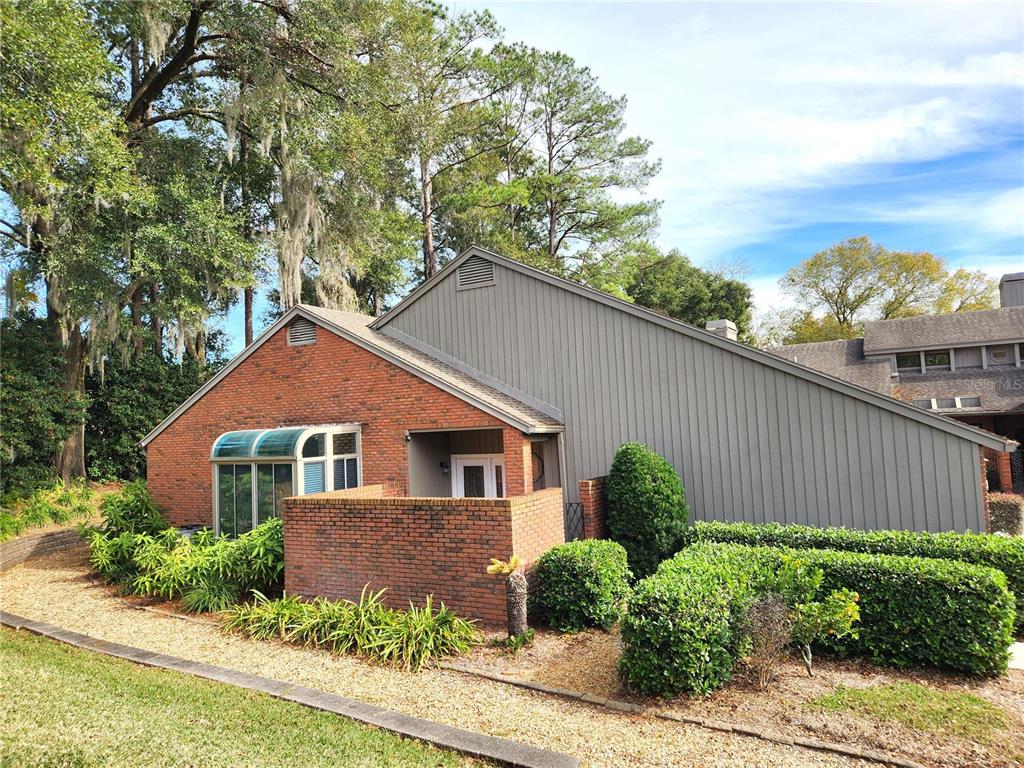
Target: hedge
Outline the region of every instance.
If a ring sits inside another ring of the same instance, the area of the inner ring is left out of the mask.
[[[769,586],[785,559],[794,557],[824,572],[821,595],[845,588],[859,592],[860,619],[857,636],[831,640],[825,646],[843,655],[858,655],[896,666],[921,665],[947,668],[980,675],[1001,673],[1007,668],[1014,616],[1013,598],[1006,588],[1005,575],[992,568],[953,561],[823,550],[799,550],[726,544],[700,543],[683,550],[637,586],[622,624],[623,653],[619,671],[624,683],[635,692],[673,696],[683,692],[704,693],[726,682],[741,651],[740,620],[749,601]]]
[[[572,632],[588,627],[599,627],[609,630],[621,617],[632,577],[628,568],[626,551],[620,544],[609,540],[579,540],[555,546],[543,553],[534,565],[533,576],[535,583],[530,599],[531,612],[557,631]]]
[[[627,552],[630,569],[639,577],[650,575],[664,559],[678,551],[683,545],[689,513],[681,480],[671,464],[647,445],[635,442],[622,444],[616,452],[605,485],[608,526],[611,538],[623,545]]]
[[[1024,632],[1024,539],[988,534],[946,532],[937,534],[890,530],[864,531],[842,528],[820,528],[798,525],[709,522],[696,522],[687,531],[687,543],[706,542],[735,543],[760,546],[781,546],[799,549],[822,549],[891,555],[923,557],[959,561],[996,568],[1005,574],[1008,588],[1016,600],[1016,632]]]

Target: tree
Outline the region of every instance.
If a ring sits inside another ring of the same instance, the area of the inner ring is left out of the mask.
[[[627,288],[627,293],[636,303],[671,317],[703,328],[709,320],[730,319],[736,324],[740,338],[746,341],[751,338],[752,296],[749,286],[739,280],[727,278],[718,273],[703,270],[691,264],[687,257],[675,249],[663,256],[659,255],[652,261],[638,268],[634,277]]]
[[[970,271],[964,268],[960,268],[948,275],[943,282],[934,306],[935,312],[940,314],[988,309],[998,307],[998,283],[981,271]]]

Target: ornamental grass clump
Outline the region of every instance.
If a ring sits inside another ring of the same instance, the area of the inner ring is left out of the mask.
[[[574,632],[590,627],[599,627],[609,631],[621,617],[630,591],[632,576],[627,564],[626,550],[615,541],[588,539],[559,544],[543,553],[534,566],[535,588],[530,598],[530,611],[551,627],[561,632]]]
[[[373,592],[365,587],[358,602],[317,598],[308,602],[286,595],[275,601],[258,592],[253,592],[253,602],[234,606],[225,613],[223,628],[229,632],[239,632],[258,640],[276,639],[339,653],[354,653],[385,664],[415,671],[440,658],[465,652],[481,641],[475,623],[458,616],[443,604],[437,609],[428,595],[422,608],[412,605],[405,611],[390,609],[383,602],[384,590]]]

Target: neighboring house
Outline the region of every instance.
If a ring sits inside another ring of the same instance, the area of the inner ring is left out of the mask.
[[[580,502],[579,482],[607,474],[615,450],[625,441],[643,441],[668,458],[680,473],[694,518],[929,530],[985,528],[979,445],[995,451],[1014,450],[1013,442],[899,401],[865,383],[854,384],[736,342],[734,325],[720,322],[716,333],[697,328],[474,247],[465,252],[381,318],[296,305],[145,438],[150,488],[174,524],[217,524],[222,531],[240,532],[281,510],[284,496],[386,483],[408,497],[523,497],[536,489],[561,488],[568,513]],[[579,534],[573,514],[567,515],[569,537]],[[437,521],[442,512],[427,510],[421,520]]]
[[[771,351],[790,360],[912,404],[924,410],[944,415],[1019,442],[1024,441],[1024,273],[1006,274],[1000,281],[1001,308],[997,309],[867,322],[862,339],[802,344],[776,348]],[[989,455],[1001,491],[1024,485],[1024,453]]]

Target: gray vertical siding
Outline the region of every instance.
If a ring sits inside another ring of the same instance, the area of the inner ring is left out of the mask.
[[[695,519],[773,521],[868,528],[902,528],[933,531],[983,529],[978,447],[972,442],[866,402],[495,263],[495,286],[458,291],[454,271],[383,327],[414,338],[560,410],[565,427],[565,465],[561,469],[568,500],[576,500],[578,480],[607,473],[616,447],[630,439],[646,442],[669,459],[681,474]]]

